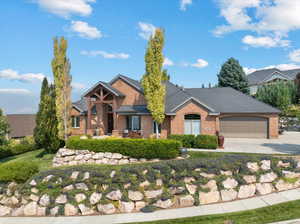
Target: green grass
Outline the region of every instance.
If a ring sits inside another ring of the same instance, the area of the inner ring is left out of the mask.
[[[42,149],[38,150],[37,150],[25,153],[18,155],[5,158],[0,160],[0,165],[13,162],[20,161],[24,161],[37,162],[41,171],[45,170],[50,169],[52,164],[52,160],[54,156],[54,154],[43,154],[44,150]]]
[[[252,210],[240,212],[230,213],[217,215],[201,216],[197,216],[189,218],[176,219],[170,220],[164,220],[148,222],[142,222],[145,224],[224,224],[225,221],[231,221],[235,224],[265,224],[275,222],[300,218],[300,200],[284,203],[263,208]]]

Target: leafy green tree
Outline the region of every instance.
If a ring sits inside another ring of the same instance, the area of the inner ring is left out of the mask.
[[[67,140],[70,133],[71,121],[70,110],[71,112],[71,82],[72,78],[70,74],[70,69],[71,67],[70,62],[66,55],[68,44],[64,37],[61,37],[59,41],[56,37],[54,40],[54,57],[52,61],[52,69],[54,77],[54,81],[56,96],[56,112],[58,123],[59,137],[62,139]]]
[[[49,91],[50,91],[48,83],[47,78],[44,78],[41,88],[40,97],[39,109],[36,116],[36,126],[34,130],[34,139],[37,147],[39,148],[43,148],[45,143],[45,139],[44,141],[46,128],[45,124],[45,120],[47,119],[45,115],[45,109],[46,109],[48,105],[45,104],[45,97],[49,95]]]
[[[266,85],[259,87],[256,96],[257,99],[272,106],[280,109],[284,113],[289,107],[291,105],[296,103],[296,97],[297,89],[295,84],[291,81],[277,81],[277,82]]]
[[[165,69],[163,70],[163,74],[162,74],[163,76],[162,80],[165,81],[169,81],[170,80],[170,76],[167,69]]]
[[[297,103],[299,103],[300,105],[300,73],[298,74],[297,75],[295,80],[295,84],[297,89]]]
[[[245,73],[242,67],[239,63],[239,61],[233,58],[229,58],[222,66],[219,74],[218,75],[218,85],[221,87],[231,87],[246,94],[249,94],[250,90],[249,89],[248,81]]]
[[[7,136],[9,133],[9,125],[6,119],[6,115],[5,117],[1,108],[0,109],[0,145],[3,145],[7,143]]]
[[[164,40],[164,31],[161,29],[156,29],[154,37],[150,38],[145,56],[146,71],[142,78],[142,85],[144,90],[144,94],[147,101],[147,107],[151,113],[153,119],[156,123],[156,137],[158,138],[159,134],[158,128],[158,124],[160,124],[164,121],[165,117],[165,100],[166,88],[163,82],[165,79],[163,70],[162,70],[164,58],[163,54]]]

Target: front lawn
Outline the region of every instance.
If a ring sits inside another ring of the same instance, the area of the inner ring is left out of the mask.
[[[51,168],[52,162],[54,155],[55,154],[43,154],[44,150],[42,149],[38,150],[37,150],[21,154],[15,156],[7,157],[3,159],[0,160],[0,165],[10,163],[12,162],[23,161],[36,163],[35,162],[39,165],[39,168],[42,172],[42,170],[46,170]]]
[[[168,220],[164,220],[148,222],[142,222],[145,224],[222,224],[226,223],[241,224],[265,224],[275,222],[300,218],[300,200],[296,200],[298,201],[294,201],[280,204],[257,209],[240,212],[231,213],[216,215],[201,216],[197,216],[189,218],[176,219]],[[134,223],[137,224],[142,224],[140,223]]]

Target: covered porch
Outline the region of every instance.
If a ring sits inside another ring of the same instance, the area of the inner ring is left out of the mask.
[[[86,122],[87,124],[86,133],[94,136],[109,135],[118,135],[119,131],[118,130],[118,115],[116,111],[119,103],[124,96],[125,95],[110,85],[110,84],[103,82],[98,82],[96,85],[86,92],[85,96],[87,100],[87,118]]]

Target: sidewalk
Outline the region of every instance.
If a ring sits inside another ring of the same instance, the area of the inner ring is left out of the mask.
[[[300,199],[300,188],[287,191],[247,199],[209,205],[205,205],[194,207],[161,210],[151,213],[139,213],[117,214],[113,215],[91,216],[65,217],[4,217],[0,218],[0,224],[93,224],[97,223],[106,224],[127,223],[134,222],[142,222],[169,219],[183,218],[204,215],[220,214],[254,209],[264,207],[281,203]],[[289,224],[294,222],[290,221]]]

